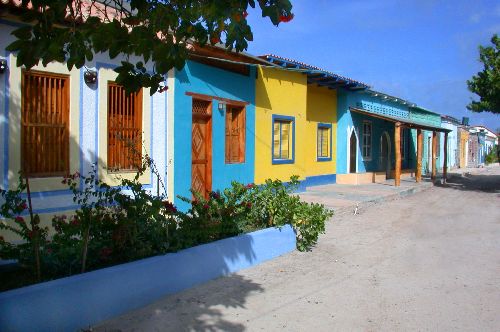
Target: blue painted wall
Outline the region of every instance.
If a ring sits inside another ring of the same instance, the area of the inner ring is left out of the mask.
[[[363,92],[355,92],[339,89],[338,94],[338,114],[337,147],[337,174],[344,174],[348,173],[347,153],[349,136],[348,132],[348,128],[354,126],[358,136],[358,151],[357,155],[358,169],[358,173],[377,171],[384,171],[380,159],[380,146],[381,138],[384,132],[389,133],[391,144],[391,157],[392,169],[394,166],[395,153],[394,144],[394,123],[356,113],[349,110],[349,107],[358,107],[376,113],[390,115],[405,118],[409,118],[409,111],[407,107],[396,102],[386,101]],[[364,119],[372,122],[372,156],[371,160],[363,160],[362,155],[362,127]],[[408,144],[406,146],[405,158],[402,162],[402,169],[413,168],[415,164],[416,135],[413,131],[407,130],[406,132]]]
[[[243,183],[253,183],[254,179],[255,124],[255,69],[251,67],[249,76],[239,74],[194,62],[189,60],[182,71],[176,71],[175,76],[174,103],[174,140],[175,144],[174,155],[174,202],[181,209],[186,209],[189,205],[179,200],[177,196],[191,197],[191,164],[192,158],[191,154],[192,110],[192,97],[185,93],[190,92],[247,102],[246,111],[245,162],[237,164],[225,164],[225,112],[218,111],[218,101],[214,99],[212,114],[212,190],[228,188],[233,180]]]

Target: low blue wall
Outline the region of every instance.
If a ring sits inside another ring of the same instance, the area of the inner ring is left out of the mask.
[[[329,174],[325,175],[321,175],[306,177],[305,183],[306,187],[314,186],[331,184],[335,184],[336,182],[336,174]]]
[[[294,231],[289,225],[281,229],[271,228],[191,248],[175,253],[158,256],[61,279],[0,293],[0,331],[73,331],[146,305],[168,294],[172,294],[201,283],[263,262],[294,250],[296,245]]]

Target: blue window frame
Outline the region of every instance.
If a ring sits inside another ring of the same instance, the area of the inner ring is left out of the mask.
[[[291,116],[273,115],[272,118],[272,164],[290,164],[294,163],[295,151],[295,118]]]
[[[332,161],[332,125],[325,123],[318,123],[317,128],[317,161]]]

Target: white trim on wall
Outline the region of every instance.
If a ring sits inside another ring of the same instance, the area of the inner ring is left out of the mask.
[[[167,134],[166,157],[166,163],[167,181],[166,185],[167,189],[167,196],[169,200],[173,202],[174,198],[174,131],[174,105],[175,83],[175,69],[171,69],[168,73],[167,84],[169,89],[167,91],[167,106],[166,104],[167,112]]]

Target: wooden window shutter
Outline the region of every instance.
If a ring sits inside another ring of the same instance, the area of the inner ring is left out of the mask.
[[[318,157],[323,157],[321,158],[329,157],[330,150],[329,149],[330,133],[330,129],[326,127],[319,127],[318,130],[318,142],[317,144],[318,148],[318,152],[317,150]]]
[[[281,158],[280,145],[281,141],[280,132],[281,125],[280,127],[280,122],[276,121],[275,121],[273,125],[273,158],[275,159],[279,159]]]
[[[142,158],[142,89],[138,92],[131,94],[127,94],[122,86],[112,82],[108,82],[108,120],[107,124],[108,134],[108,147],[107,164],[108,170],[117,171],[137,170],[141,166]]]
[[[69,110],[70,106],[69,93],[69,80],[68,76],[32,71],[23,71],[22,75],[21,122],[21,169],[27,175],[38,177],[63,176],[69,173]]]
[[[282,122],[281,125],[281,158],[284,159],[291,159],[290,156],[290,134],[291,123],[289,122]]]
[[[240,107],[228,107],[228,110],[226,112],[226,122],[225,127],[226,131],[225,146],[225,153],[226,163],[240,163],[244,162],[245,150],[245,112],[244,108]]]

